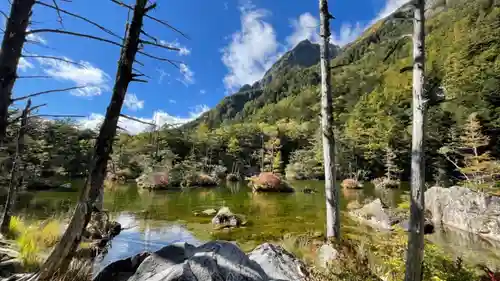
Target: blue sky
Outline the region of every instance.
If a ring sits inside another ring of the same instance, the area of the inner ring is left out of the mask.
[[[151,15],[165,20],[188,35],[189,40],[171,30],[149,20],[144,24],[147,32],[163,42],[179,47],[181,51],[177,52],[146,46],[147,53],[182,61],[180,70],[168,64],[152,60],[139,55],[139,59],[145,66],[135,65],[151,78],[149,83],[131,83],[123,113],[160,124],[187,122],[215,105],[225,96],[234,92],[243,84],[252,83],[261,78],[266,69],[287,50],[303,39],[318,40],[318,0],[244,0],[209,0],[173,1],[157,0],[158,7]],[[80,64],[76,65],[53,60],[27,58],[21,61],[18,76],[49,75],[53,79],[18,79],[14,91],[15,97],[50,89],[89,85],[89,87],[78,91],[53,93],[34,98],[34,104],[48,103],[40,112],[50,114],[75,114],[88,116],[80,120],[82,126],[93,127],[101,120],[110,99],[120,48],[101,42],[59,34],[39,33],[29,39],[40,43],[35,44],[30,42],[25,45],[25,54],[63,57]],[[330,0],[330,10],[337,19],[332,22],[333,42],[342,45],[354,40],[363,30],[377,20],[387,15],[406,2],[406,0]],[[101,24],[118,34],[123,34],[128,11],[107,0],[74,0],[70,3],[57,0],[61,8],[77,13]],[[32,29],[49,28],[62,28],[54,11],[45,7],[35,6]],[[63,26],[65,30],[85,33],[110,39],[114,38],[82,21],[63,15]],[[142,124],[122,119],[120,124],[131,133],[136,133],[147,128]],[[8,0],[1,0],[0,9],[8,13]],[[124,0],[127,4],[133,4],[134,0]],[[15,103],[19,108],[23,103]]]

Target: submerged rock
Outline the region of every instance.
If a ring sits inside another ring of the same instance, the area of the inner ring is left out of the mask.
[[[254,192],[294,192],[294,188],[290,186],[287,182],[283,180],[277,175],[271,172],[263,172],[256,176],[249,178],[249,184]]]
[[[238,227],[245,223],[243,222],[241,217],[237,215],[232,213],[228,207],[222,207],[217,213],[213,219],[212,220],[212,224],[217,228],[234,227]]]
[[[280,247],[269,244],[265,244],[258,247],[252,252],[248,256],[235,245],[229,242],[221,241],[212,241],[198,247],[185,243],[176,243],[163,248],[156,252],[150,254],[146,253],[112,263],[95,276],[94,281],[151,281],[155,280],[170,281],[217,281],[221,280],[242,281],[269,281],[273,280],[288,281],[303,281],[305,276],[301,271],[303,264],[290,254]]]
[[[479,235],[479,236],[495,240],[500,241],[500,197],[484,193],[473,191],[464,187],[455,186],[450,188],[444,188],[435,186],[425,191],[425,205],[427,210],[431,213],[433,222],[450,226]]]

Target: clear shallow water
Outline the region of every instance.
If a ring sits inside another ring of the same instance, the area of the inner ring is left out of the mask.
[[[298,192],[290,194],[255,194],[243,183],[234,183],[211,189],[196,189],[181,191],[161,191],[151,192],[139,189],[134,185],[118,186],[111,190],[106,190],[104,206],[112,215],[126,229],[114,239],[106,256],[97,265],[98,269],[113,261],[131,256],[143,251],[153,251],[175,242],[187,242],[196,245],[212,239],[221,239],[235,241],[246,251],[265,241],[279,240],[285,233],[314,233],[323,231],[325,222],[324,181],[302,181],[292,183]],[[488,242],[452,229],[445,229],[427,237],[428,240],[446,249],[450,254],[463,257],[473,263],[486,263],[490,265],[500,265],[500,245]],[[56,215],[67,216],[75,204],[79,192],[63,191],[44,191],[26,197],[21,204],[25,215],[41,218],[50,217]],[[341,190],[341,209],[346,211],[346,206],[357,200],[359,204],[378,197],[386,204],[395,207],[406,195],[405,188],[380,192],[367,184],[363,190]],[[196,216],[192,213],[211,208],[217,209],[225,205],[235,213],[244,215],[249,223],[243,228],[220,231],[214,231],[210,223],[211,217]],[[306,187],[317,190],[315,194],[304,194],[301,190]],[[343,218],[343,225],[353,223]]]

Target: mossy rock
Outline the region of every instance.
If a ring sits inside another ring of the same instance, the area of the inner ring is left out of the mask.
[[[361,189],[363,186],[358,180],[349,178],[348,179],[344,179],[341,184],[341,185],[343,188],[352,189]]]
[[[253,192],[295,192],[294,188],[288,183],[286,181],[282,180],[280,176],[271,172],[264,172],[256,176],[249,178],[249,186],[252,188]]]

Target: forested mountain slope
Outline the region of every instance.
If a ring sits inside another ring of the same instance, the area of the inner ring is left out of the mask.
[[[180,162],[189,156],[193,159],[204,159],[205,163],[219,163],[230,169],[236,165],[239,169],[260,168],[264,170],[300,172],[306,178],[321,175],[321,148],[317,132],[319,121],[319,67],[316,63],[317,57],[303,57],[311,60],[303,60],[293,53],[298,48],[317,56],[316,45],[304,42],[277,62],[261,81],[252,86],[246,85],[237,93],[224,99],[219,105],[182,129],[162,131],[159,136],[160,148],[172,151]],[[434,1],[438,7],[429,7],[428,11],[426,47],[427,55],[426,61],[428,112],[426,156],[429,180],[454,173],[455,167],[447,160],[451,159],[460,164],[466,160],[467,149],[456,142],[463,142],[473,122],[477,132],[485,135],[486,145],[480,144],[480,151],[491,151],[492,156],[498,158],[500,154],[500,7],[498,1],[471,0],[457,1]],[[395,154],[392,163],[403,179],[408,176],[411,122],[411,71],[400,71],[412,64],[410,39],[398,45],[397,39],[412,32],[412,21],[396,20],[378,22],[352,43],[339,50],[335,49],[336,56],[332,61],[333,66],[343,65],[332,70],[332,78],[340,176],[347,176],[351,170],[362,169],[368,171],[370,176],[375,177],[384,174],[388,154]],[[135,148],[147,137],[137,136],[124,144]],[[409,12],[406,6],[389,17],[401,17]],[[384,60],[390,49],[395,49],[393,55]],[[443,148],[455,148],[443,156]]]

